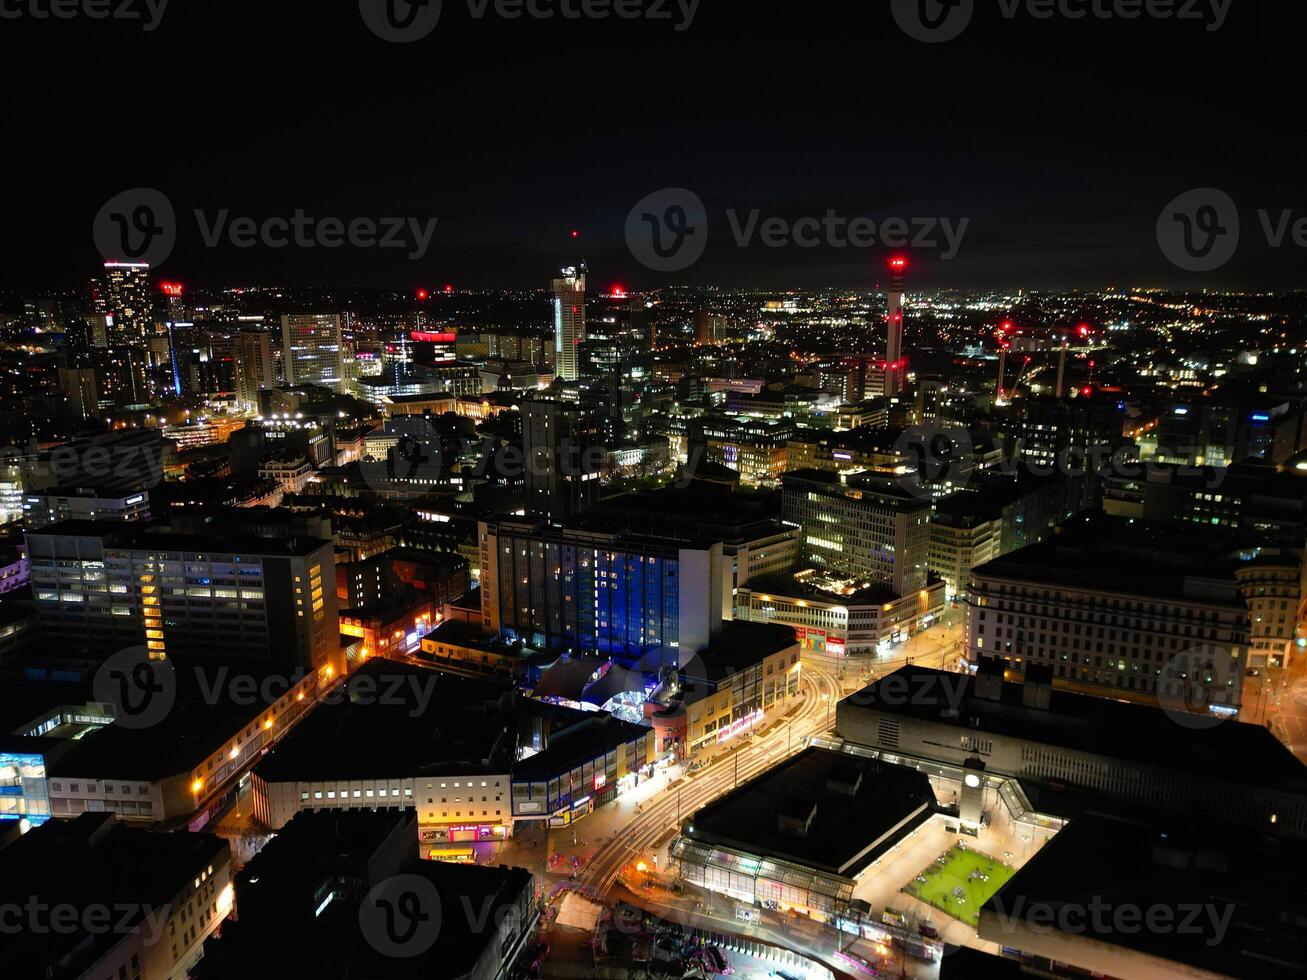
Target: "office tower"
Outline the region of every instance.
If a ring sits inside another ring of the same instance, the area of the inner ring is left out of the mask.
[[[1049,466],[1057,464],[1083,466],[1088,454],[1100,452],[1104,464],[1112,451],[1124,443],[1123,432],[1126,413],[1115,397],[1078,397],[1071,400],[1040,396],[1024,398],[1024,416],[1013,426],[1009,423],[1010,432],[1018,439],[1020,458],[1034,464]]]
[[[583,262],[579,267],[567,267],[562,270],[561,278],[555,278],[552,282],[554,298],[555,356],[555,372],[557,377],[564,380],[576,380],[579,376],[579,346],[585,339],[585,284],[586,268]]]
[[[108,262],[104,265],[105,273],[104,298],[105,312],[112,317],[108,339],[110,346],[121,345],[144,348],[154,327],[154,297],[150,286],[149,265],[144,263]]]
[[[895,478],[862,473],[847,476],[820,470],[804,470],[782,476],[782,520],[802,527],[802,561],[862,583],[888,585],[898,596],[926,588],[929,556],[931,500],[927,497],[913,495]]]
[[[338,314],[295,314],[282,316],[282,332],[285,379],[288,386],[316,384],[341,393],[345,381],[344,348],[340,318]]]
[[[903,303],[904,283],[907,261],[904,257],[896,257],[890,260],[891,279],[887,299],[886,355],[883,392],[884,397],[893,397],[903,389],[907,362],[903,354]]]
[[[113,327],[114,319],[112,314],[102,312],[89,314],[85,317],[87,333],[87,340],[90,347],[104,348],[109,345],[109,337]]]
[[[710,345],[721,340],[725,333],[726,320],[723,316],[711,313],[705,309],[700,309],[695,312],[695,338],[694,342],[696,346]]]
[[[631,293],[627,298],[627,303],[630,333],[634,338],[644,341],[646,350],[653,350],[656,346],[656,329],[653,317],[643,298],[640,294]]]
[[[98,390],[95,370],[89,367],[70,366],[58,368],[59,386],[67,399],[70,414],[83,419],[98,416]]]
[[[600,474],[610,419],[600,413],[590,412],[568,403],[542,399],[523,402],[523,444],[525,459],[528,509],[534,514],[559,522],[574,518],[588,509],[598,498]]]
[[[288,669],[301,668],[338,673],[341,668],[333,544],[325,540],[293,537],[285,540],[229,534],[182,534],[134,527],[122,522],[66,521],[26,534],[34,598],[44,634],[98,654],[130,645],[145,645],[156,659],[171,653],[243,657]]]
[[[721,543],[662,535],[650,537],[627,533],[614,534],[553,527],[541,522],[503,521],[479,525],[483,627],[544,649],[594,650],[632,662],[644,659],[644,666],[683,665],[692,655],[706,648],[722,626],[723,557]]]
[[[254,413],[259,412],[259,390],[274,387],[275,382],[271,344],[269,333],[259,330],[241,330],[236,335],[234,345],[234,360],[235,390],[238,404],[243,412]]]
[[[145,346],[116,345],[107,349],[95,351],[95,365],[100,396],[119,410],[139,406],[149,405],[152,399],[148,381],[148,355]]]
[[[188,351],[181,349],[182,338],[177,335],[182,331],[193,326],[186,315],[182,299],[184,288],[182,284],[174,282],[164,282],[159,285],[165,297],[165,323],[172,392],[179,396],[183,390],[183,374],[188,368]]]

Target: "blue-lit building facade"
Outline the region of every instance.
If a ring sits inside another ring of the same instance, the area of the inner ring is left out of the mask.
[[[646,669],[681,665],[686,658],[706,646],[721,624],[722,554],[720,544],[562,528],[539,522],[482,522],[479,529],[483,628],[541,649],[597,652],[629,665],[640,661]]]

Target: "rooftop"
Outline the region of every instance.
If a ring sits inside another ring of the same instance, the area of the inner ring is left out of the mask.
[[[104,548],[127,550],[168,550],[182,552],[215,552],[227,554],[244,553],[265,556],[306,556],[330,543],[323,540],[309,537],[294,537],[279,539],[238,534],[177,534],[168,529],[166,525],[146,525],[113,521],[68,520],[27,532],[34,556],[39,554],[34,539],[61,537],[104,538]]]
[[[1238,541],[1227,532],[1190,525],[1153,523],[1100,517],[1074,519],[1059,533],[1042,542],[1022,548],[973,569],[974,576],[1037,583],[1044,586],[1083,589],[1154,598],[1190,598],[1236,610],[1247,609],[1234,586],[1228,558]]]
[[[0,904],[17,909],[36,901],[47,907],[62,904],[81,909],[97,906],[128,911],[133,929],[139,926],[149,935],[152,926],[144,920],[147,913],[156,915],[182,891],[200,871],[227,859],[228,843],[215,835],[180,832],[161,834],[124,826],[112,814],[85,814],[68,821],[52,821],[31,830],[0,852]],[[44,929],[5,930],[4,975],[15,977],[44,977],[54,980],[84,976],[103,953],[124,938],[115,928],[89,934],[79,930]],[[47,973],[47,964],[61,964]]]
[[[981,938],[1016,946],[1003,923],[1051,909],[1107,907],[1101,916],[1084,915],[1073,920],[1084,925],[1084,948],[1098,949],[1100,944],[1122,947],[1225,976],[1266,978],[1302,977],[1307,959],[1307,935],[1302,926],[1302,882],[1307,876],[1307,847],[1296,841],[1228,835],[1225,830],[1194,823],[1181,816],[1165,822],[1146,822],[1089,813],[1071,822],[1031,859],[982,909]],[[1140,910],[1165,910],[1186,928],[1162,929],[1114,926],[1116,912],[1130,913],[1132,923],[1140,921]],[[1185,910],[1192,908],[1202,912],[1191,918]]]
[[[517,762],[513,767],[514,780],[544,780],[569,771],[640,737],[651,734],[651,729],[619,720],[606,713],[593,713],[578,723],[550,735],[547,748],[533,756]]]
[[[425,772],[507,773],[515,746],[512,739],[505,736],[511,716],[511,689],[507,684],[462,677],[374,657],[351,675],[342,696],[328,699],[314,708],[254,769],[259,777],[268,782],[283,782],[367,778],[410,778]]]
[[[933,721],[978,734],[985,733],[1027,740],[1152,765],[1160,769],[1185,770],[1208,781],[1215,773],[1227,779],[1279,788],[1285,792],[1307,793],[1307,768],[1273,735],[1263,727],[1230,721],[1200,729],[1178,725],[1167,713],[1155,707],[1052,689],[1048,711],[1024,706],[1021,683],[1002,683],[999,701],[976,696],[976,677],[908,664],[890,675],[897,692],[881,697],[877,688],[889,679],[884,677],[840,702],[837,723],[840,715],[873,706],[876,711]],[[914,696],[902,697],[904,681]]]
[[[710,644],[684,669],[691,674],[694,663],[701,663],[705,680],[719,682],[739,672],[759,664],[769,657],[792,648],[798,653],[798,640],[794,627],[782,624],[758,623],[737,620],[724,622],[721,631],[711,639]]]
[[[812,746],[791,759],[759,775],[696,812],[685,830],[686,836],[702,844],[724,846],[853,878],[883,851],[933,813],[936,801],[928,776],[916,770]]]

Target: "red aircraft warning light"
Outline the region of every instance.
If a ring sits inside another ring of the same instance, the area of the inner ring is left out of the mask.
[[[906,269],[907,265],[907,259],[902,256],[894,256],[889,261],[890,268],[896,271],[902,271]]]
[[[170,297],[181,297],[184,291],[183,285],[175,282],[161,282],[160,287],[164,294]]]
[[[626,288],[619,284],[616,284],[611,287],[611,295],[616,298],[623,298],[627,296]]]
[[[574,229],[570,233],[570,237],[573,239],[578,239],[580,234],[579,230]]]
[[[446,284],[443,290],[445,294],[451,294],[454,292],[454,288],[452,284]]]
[[[420,301],[424,301],[428,299],[430,294],[428,290],[424,288],[419,288],[416,292],[416,298]]]

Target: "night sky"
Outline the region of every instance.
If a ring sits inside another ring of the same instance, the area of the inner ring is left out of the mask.
[[[441,21],[425,40],[403,45],[383,42],[365,27],[356,0],[313,3],[173,0],[153,33],[132,22],[6,20],[0,23],[7,184],[0,286],[17,289],[80,287],[97,269],[91,222],[107,198],[130,187],[156,187],[179,213],[179,242],[160,272],[198,285],[321,284],[376,286],[542,287],[563,261],[584,255],[597,281],[643,288],[676,283],[769,287],[870,285],[883,267],[884,249],[736,247],[724,214],[729,209],[780,216],[969,217],[970,227],[955,260],[917,255],[913,275],[932,285],[1302,287],[1307,250],[1267,247],[1256,209],[1305,217],[1302,14],[1235,0],[1224,27],[1209,33],[1202,22],[1003,19],[999,0],[978,0],[974,22],[958,40],[928,45],[909,39],[891,17],[888,0],[703,1],[686,31],[671,22],[472,19],[465,0],[445,0]],[[312,215],[439,218],[430,252],[417,262],[399,250],[204,247],[193,211],[259,218],[305,210]],[[1235,259],[1215,274],[1181,273],[1161,255],[1154,230],[1164,204],[1192,187],[1222,188],[1239,205],[1243,239]],[[639,198],[671,185],[695,190],[707,204],[710,234],[704,258],[683,273],[657,273],[640,266],[625,246],[623,223]]]

